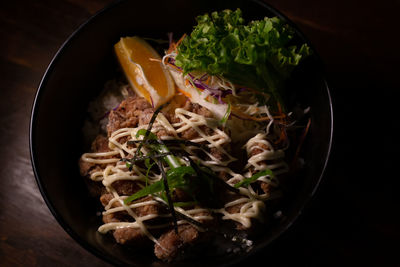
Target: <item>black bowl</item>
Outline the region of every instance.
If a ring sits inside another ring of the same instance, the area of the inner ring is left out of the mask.
[[[101,221],[98,215],[98,200],[92,199],[87,192],[85,184],[79,174],[78,159],[84,151],[82,137],[82,127],[89,101],[99,94],[105,82],[115,74],[115,60],[113,54],[113,45],[122,36],[136,35],[160,38],[166,38],[168,31],[178,35],[190,31],[195,23],[194,18],[198,15],[216,10],[241,8],[246,19],[259,19],[265,16],[278,16],[294,27],[293,23],[277,11],[264,3],[256,1],[193,1],[171,0],[169,1],[119,1],[103,10],[91,18],[72,34],[55,55],[44,76],[37,92],[32,112],[30,130],[30,146],[32,163],[37,182],[44,199],[52,213],[68,234],[86,249],[108,262],[119,265],[150,265],[163,266],[168,264],[159,262],[149,253],[137,252],[115,243],[112,239],[96,232]],[[199,266],[208,265],[222,266],[236,263],[256,251],[264,249],[293,223],[316,190],[323,174],[329,155],[332,139],[332,111],[330,95],[322,70],[322,65],[315,53],[291,80],[296,88],[293,99],[304,106],[310,106],[312,123],[307,139],[303,146],[304,170],[294,178],[296,187],[286,198],[281,207],[284,217],[268,227],[255,241],[252,251],[242,254],[210,255],[201,255],[195,261]],[[298,38],[304,42],[308,42],[301,33],[297,31]]]

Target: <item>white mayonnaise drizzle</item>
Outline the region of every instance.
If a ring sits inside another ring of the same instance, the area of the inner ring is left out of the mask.
[[[231,138],[225,132],[218,128],[218,119],[210,118],[179,108],[175,109],[175,116],[181,120],[173,125],[159,112],[151,130],[154,134],[161,130],[166,130],[171,136],[162,137],[162,139],[177,138],[182,133],[189,129],[194,129],[198,135],[191,142],[204,144],[210,148],[217,149],[223,156],[222,160],[217,158],[207,151],[202,149],[209,159],[198,158],[193,151],[199,147],[186,146],[185,150],[191,154],[193,159],[210,168],[216,173],[223,172],[228,176],[227,183],[232,186],[244,179],[251,177],[253,173],[269,169],[278,175],[288,171],[288,165],[283,161],[284,155],[284,150],[274,150],[265,133],[258,133],[246,143],[244,147],[249,157],[244,175],[236,173],[227,166],[236,159],[223,147],[231,142]],[[102,183],[114,198],[105,206],[103,215],[107,215],[122,211],[126,211],[134,220],[133,222],[116,222],[106,223],[100,226],[98,231],[102,233],[126,227],[136,228],[140,230],[153,241],[158,244],[158,242],[147,229],[167,227],[171,224],[145,225],[146,221],[156,218],[171,215],[164,215],[150,214],[140,217],[134,212],[135,208],[147,205],[160,205],[154,198],[147,201],[125,205],[124,201],[128,196],[119,195],[113,187],[114,182],[122,180],[136,181],[144,188],[144,180],[151,184],[161,179],[161,175],[150,173],[146,178],[146,170],[134,165],[131,172],[120,159],[134,156],[137,148],[127,144],[127,140],[136,139],[136,133],[141,129],[147,129],[148,125],[142,125],[135,128],[122,128],[112,133],[108,140],[110,151],[98,153],[84,153],[81,158],[84,162],[105,166],[101,171],[95,171],[90,174],[91,179]],[[238,198],[226,203],[223,208],[211,210],[197,207],[187,210],[176,206],[176,210],[198,221],[213,220],[212,213],[221,213],[224,220],[233,220],[239,223],[245,228],[250,228],[252,219],[262,220],[262,216],[265,205],[264,201],[270,197],[269,193],[257,194],[250,185],[246,188],[240,186]],[[257,180],[277,187],[277,179],[264,175]],[[238,205],[238,212],[234,213],[228,209]],[[212,131],[208,135],[204,130],[205,126]],[[262,151],[253,155],[252,153],[256,148]],[[143,147],[142,151],[145,155],[148,151]],[[181,219],[177,224],[184,224]],[[202,213],[208,215],[197,215]]]
[[[264,133],[259,133],[248,141],[245,146],[248,155],[250,155],[254,149],[259,149],[263,152],[254,155],[249,158],[248,163],[245,168],[248,169],[251,167],[258,171],[262,171],[266,169],[269,169],[273,171],[275,175],[279,175],[288,171],[288,166],[283,160],[285,154],[283,150],[274,150],[272,145],[267,139],[267,135]],[[267,163],[267,161],[273,161],[273,163]]]

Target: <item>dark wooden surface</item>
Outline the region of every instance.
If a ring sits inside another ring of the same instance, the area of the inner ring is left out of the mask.
[[[399,1],[364,1],[270,0],[269,2],[294,21],[312,42],[325,63],[334,102],[335,126],[335,139],[330,163],[323,183],[314,201],[290,230],[268,250],[270,258],[262,260],[264,266],[381,266],[400,266],[398,257],[400,236],[399,208],[396,202],[398,171],[391,174],[390,169],[397,161],[389,156],[389,149],[394,143],[398,118],[392,117],[397,111],[395,92],[399,90],[399,63],[400,59],[398,19]],[[57,223],[46,206],[36,184],[30,163],[28,135],[31,108],[37,86],[49,62],[65,39],[82,23],[97,11],[108,4],[111,0],[40,0],[34,1],[23,0],[19,1],[1,1],[0,8],[0,217],[0,266],[109,266],[76,244]],[[264,253],[250,259],[248,264],[254,264]]]

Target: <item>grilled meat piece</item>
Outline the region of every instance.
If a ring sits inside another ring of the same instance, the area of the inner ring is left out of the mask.
[[[108,117],[109,121],[107,127],[108,136],[111,136],[112,132],[122,128],[133,127],[137,126],[139,122],[139,117],[142,113],[142,111],[147,109],[151,109],[151,105],[143,97],[139,97],[135,96],[136,97],[129,97],[123,101],[121,103],[116,109],[111,111]]]
[[[178,226],[178,235],[174,229],[170,230],[162,235],[158,240],[159,244],[155,244],[154,252],[157,257],[162,260],[166,261],[170,261],[177,256],[178,252],[185,247],[196,242],[199,238],[199,233],[197,229],[191,225],[186,224]]]

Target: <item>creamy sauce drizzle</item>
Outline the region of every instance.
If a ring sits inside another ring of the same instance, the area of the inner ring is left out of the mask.
[[[192,160],[197,160],[217,173],[223,171],[228,175],[227,183],[233,186],[240,181],[246,178],[251,177],[253,173],[267,169],[271,169],[276,176],[288,171],[288,166],[284,161],[284,150],[274,150],[265,133],[258,133],[246,143],[244,147],[249,157],[244,174],[234,173],[227,165],[236,160],[223,146],[231,142],[231,138],[223,131],[218,128],[218,119],[208,118],[181,108],[177,108],[174,113],[181,121],[177,123],[170,124],[163,114],[159,113],[151,131],[155,133],[161,130],[165,130],[172,136],[165,136],[160,139],[177,139],[179,134],[191,128],[197,132],[198,136],[190,141],[205,144],[210,148],[214,148],[224,155],[222,160],[215,157],[207,151],[202,149],[209,159],[202,159],[195,156],[193,151],[200,148],[186,145],[185,150],[192,155]],[[115,181],[128,180],[142,182],[143,186],[145,181],[151,184],[162,179],[161,175],[150,173],[146,179],[146,170],[134,165],[131,173],[120,159],[134,156],[137,147],[128,146],[126,139],[137,139],[136,134],[139,129],[147,129],[148,125],[142,125],[136,128],[122,128],[112,133],[109,139],[109,147],[111,151],[99,153],[84,153],[81,158],[85,162],[96,164],[108,164],[103,170],[92,172],[90,178],[94,181],[101,182],[114,197],[104,209],[103,215],[112,214],[118,212],[125,211],[135,220],[131,222],[116,222],[106,223],[100,226],[98,231],[102,233],[126,227],[138,228],[154,242],[158,244],[157,240],[147,229],[162,228],[172,225],[170,224],[147,225],[146,221],[161,217],[169,217],[169,214],[160,215],[150,214],[140,217],[134,212],[135,208],[147,205],[160,205],[155,199],[147,201],[125,205],[124,201],[128,196],[119,195],[112,185]],[[251,228],[251,219],[262,220],[262,216],[265,205],[264,201],[270,197],[269,193],[257,194],[250,185],[246,188],[240,187],[240,198],[226,203],[222,209],[213,209],[195,208],[187,210],[180,207],[175,207],[176,210],[195,220],[201,221],[212,220],[212,213],[222,214],[222,220],[233,220],[241,224],[246,228]],[[277,179],[267,176],[262,176],[258,180],[274,186],[278,185]],[[241,205],[237,213],[229,213],[228,209],[237,205]],[[206,134],[204,130],[205,126],[211,129],[212,134]],[[260,153],[252,155],[253,149],[260,149]],[[142,148],[142,153],[147,154],[146,148]],[[182,224],[186,222],[179,219],[178,224]],[[112,204],[119,203],[117,207]],[[207,215],[197,215],[202,213]],[[112,157],[106,159],[103,157]]]

